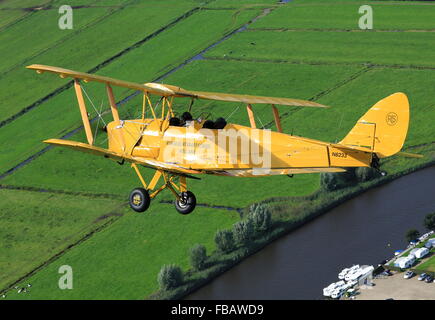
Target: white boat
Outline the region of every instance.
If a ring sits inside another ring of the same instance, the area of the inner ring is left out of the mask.
[[[344,269],[339,273],[338,278],[341,280],[343,280],[348,272],[350,271],[350,268],[346,268]]]
[[[343,289],[336,289],[332,292],[331,297],[331,298],[336,299],[340,298],[343,295],[344,291]]]
[[[330,297],[335,290],[340,289],[345,285],[346,285],[345,281],[340,281],[332,283],[329,286],[323,289],[323,295],[329,297]]]

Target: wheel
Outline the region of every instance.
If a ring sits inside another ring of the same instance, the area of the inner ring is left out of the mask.
[[[151,201],[149,194],[147,190],[143,188],[136,188],[130,193],[129,200],[130,207],[135,211],[138,212],[143,212],[148,209],[149,206]]]
[[[175,206],[177,211],[182,214],[188,214],[192,212],[195,208],[196,204],[196,198],[195,196],[191,191],[181,192],[180,200],[175,200]]]

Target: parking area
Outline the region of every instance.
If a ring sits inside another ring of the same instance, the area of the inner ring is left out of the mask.
[[[395,300],[435,300],[435,283],[426,283],[423,281],[418,281],[416,276],[414,276],[410,279],[404,279],[403,277],[404,273],[394,273],[393,275],[385,278],[373,279],[374,286],[372,287],[358,289],[359,293],[355,297],[356,300],[383,300],[391,298]]]

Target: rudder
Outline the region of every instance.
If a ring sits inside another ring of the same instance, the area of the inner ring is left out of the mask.
[[[407,96],[403,93],[399,92],[391,95],[379,101],[373,106],[360,118],[356,124],[346,136],[339,144],[348,146],[368,148],[376,153],[379,158],[387,157],[395,154],[400,151],[403,146],[407,134],[409,122],[409,102]]]

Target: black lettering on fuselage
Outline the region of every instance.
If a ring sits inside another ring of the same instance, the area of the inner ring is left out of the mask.
[[[331,153],[333,157],[335,157],[346,158],[347,156],[347,154],[343,152],[333,152]]]

